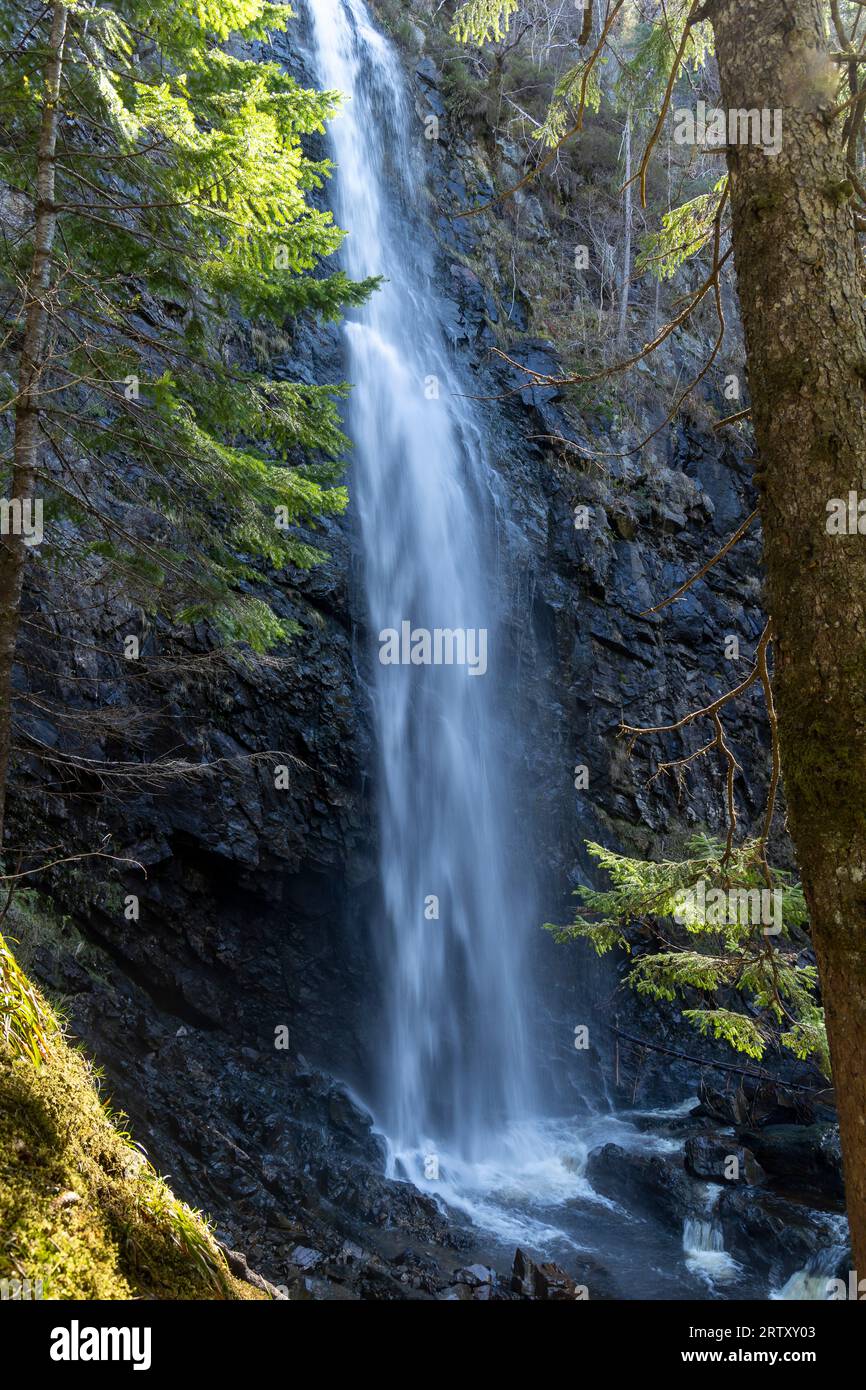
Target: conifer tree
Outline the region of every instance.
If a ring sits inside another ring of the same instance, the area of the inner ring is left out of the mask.
[[[303,141],[323,130],[338,95],[306,90],[254,48],[287,24],[292,11],[266,0],[107,0],[103,3],[0,2],[0,234],[2,238],[0,384],[4,451],[3,534],[0,538],[0,832],[10,744],[10,687],[28,552],[42,535],[41,559],[106,586],[118,579],[134,604],[185,621],[205,617],[222,637],[263,649],[289,634],[257,592],[265,567],[310,566],[322,557],[307,533],[316,518],[345,508],[338,463],[345,445],[337,409],[344,387],[271,379],[251,364],[237,325],[241,315],[279,326],[304,311],[332,319],[375,287],[316,270],[340,245],[342,233],[309,199],[328,174],[328,161],[311,158]]]
[[[748,841],[728,853],[725,845],[704,834],[689,840],[685,860],[643,861],[589,842],[588,851],[612,879],[609,889],[579,888],[581,908],[569,927],[547,926],[559,942],[586,938],[600,956],[619,946],[631,956],[627,980],[640,996],[668,1001],[700,994],[704,1004],[684,1010],[684,1016],[701,1033],[721,1041],[757,1060],[777,1041],[801,1060],[812,1056],[828,1076],[829,1062],[823,1012],[816,997],[817,974],[815,966],[803,960],[803,929],[808,916],[802,889],[783,870],[771,870],[769,888],[762,868],[759,845]],[[637,953],[635,927],[647,928],[656,948]],[[659,919],[666,919],[659,948]],[[731,1007],[740,996],[741,1007]]]

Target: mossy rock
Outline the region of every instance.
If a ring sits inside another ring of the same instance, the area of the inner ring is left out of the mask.
[[[68,1041],[52,1008],[17,968],[5,939],[0,935],[0,1280],[27,1282],[46,1299],[126,1300],[255,1299],[267,1296],[232,1276],[203,1216],[180,1202],[108,1111],[99,1094],[97,1074],[87,1057]]]

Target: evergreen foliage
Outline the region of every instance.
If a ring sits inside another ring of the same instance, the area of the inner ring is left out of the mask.
[[[665,214],[660,228],[646,236],[636,267],[639,272],[649,271],[662,281],[673,277],[682,264],[696,255],[707,245],[713,235],[714,222],[728,182],[726,174],[718,181],[710,192],[701,194]]]
[[[643,997],[670,1002],[696,992],[705,996],[705,1006],[685,1008],[684,1015],[698,1031],[760,1060],[775,1034],[784,1047],[802,1059],[812,1055],[826,1073],[830,1073],[823,1013],[816,1000],[816,966],[804,961],[790,934],[806,925],[807,911],[801,887],[782,870],[771,868],[768,886],[758,841],[735,846],[726,858],[725,845],[702,833],[687,842],[688,857],[678,861],[643,861],[589,842],[588,851],[611,878],[609,888],[578,888],[582,906],[571,926],[548,926],[559,942],[582,938],[588,940],[600,956],[617,947],[632,955],[633,943],[628,930],[637,923],[657,928],[657,918],[676,918],[677,926],[662,950],[635,957],[627,974],[630,985]],[[776,893],[781,912],[769,932],[761,911],[764,893]],[[728,1007],[730,993],[741,996],[744,1012]]]
[[[340,245],[342,233],[309,199],[329,173],[328,161],[310,157],[303,141],[323,131],[338,96],[303,89],[274,62],[253,61],[249,45],[286,26],[291,10],[262,0],[111,0],[68,4],[55,169],[57,222],[50,293],[48,351],[37,388],[42,443],[38,481],[51,517],[42,554],[55,562],[85,564],[105,584],[120,576],[134,603],[181,619],[208,616],[223,634],[261,650],[286,636],[286,627],[255,593],[263,565],[309,567],[322,556],[297,530],[346,507],[338,461],[345,448],[337,409],[345,388],[271,379],[248,367],[238,315],[258,315],[278,325],[305,311],[330,319],[367,296],[376,281],[354,284],[342,273],[315,273]],[[0,231],[5,245],[0,285],[4,315],[0,383],[8,444],[17,389],[16,343],[33,249],[33,201],[45,92],[51,7],[0,0]]]
[[[501,40],[508,33],[511,17],[520,9],[520,0],[467,0],[456,12],[451,30],[460,42],[470,42],[480,46],[488,42]]]

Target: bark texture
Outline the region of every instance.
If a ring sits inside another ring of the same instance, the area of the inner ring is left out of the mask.
[[[819,0],[712,0],[705,10],[713,23],[725,108],[782,111],[781,151],[770,158],[758,147],[740,144],[729,151],[735,261],[747,346],[767,576],[767,601],[775,635],[775,691],[788,813],[809,907],[823,990],[838,1102],[855,1267],[866,1275],[866,534],[828,534],[828,502],[866,494],[866,324],[860,262],[841,140],[842,117],[832,118],[835,81]]]
[[[52,13],[45,87],[37,153],[34,252],[24,296],[23,313],[24,326],[15,417],[13,469],[9,502],[30,502],[34,509],[40,446],[39,409],[40,381],[43,373],[50,312],[47,301],[51,286],[52,255],[57,219],[55,204],[55,169],[59,96],[67,28],[67,10],[63,4],[55,4]],[[11,739],[11,683],[20,616],[20,608],[28,546],[22,533],[11,530],[0,538],[0,847],[2,851],[3,825]]]
[[[625,343],[630,289],[633,208],[632,162],[632,109],[630,104],[627,111],[624,133],[625,168],[623,255],[617,340],[619,348]]]

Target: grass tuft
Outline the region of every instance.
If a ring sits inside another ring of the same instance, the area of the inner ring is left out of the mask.
[[[36,991],[19,967],[5,938],[0,933],[0,1038],[13,1057],[27,1059],[37,1067],[48,1055],[49,1042],[47,1013]]]

